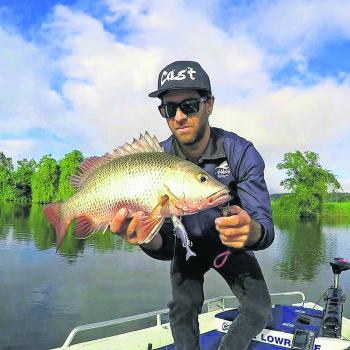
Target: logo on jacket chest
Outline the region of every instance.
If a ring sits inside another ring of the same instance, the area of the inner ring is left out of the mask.
[[[215,174],[216,178],[225,178],[229,176],[230,174],[230,169],[227,161],[225,161],[220,164],[220,165],[215,168]]]

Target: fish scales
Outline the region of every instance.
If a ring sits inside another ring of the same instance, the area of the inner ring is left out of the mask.
[[[159,200],[159,192],[162,181],[166,176],[176,176],[173,172],[173,167],[179,160],[174,156],[158,152],[152,153],[144,153],[128,155],[123,157],[114,159],[98,168],[87,180],[76,198],[67,201],[66,206],[67,210],[66,215],[70,216],[75,212],[84,212],[89,213],[97,219],[104,221],[111,218],[119,208],[125,206],[135,211],[140,210],[150,213],[154,208]]]

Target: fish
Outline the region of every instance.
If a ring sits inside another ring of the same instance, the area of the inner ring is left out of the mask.
[[[87,158],[81,163],[77,173],[71,177],[70,182],[77,192],[65,202],[50,203],[44,207],[44,212],[49,221],[55,228],[57,249],[61,246],[70,223],[75,219],[76,223],[73,234],[77,239],[84,239],[98,231],[105,233],[119,209],[125,207],[129,210],[128,217],[131,218],[138,210],[145,213],[136,230],[138,244],[149,243],[159,231],[165,220],[173,215],[180,216],[191,215],[207,209],[221,205],[230,200],[229,189],[194,163],[164,152],[156,137],[147,132],[131,143],[126,143],[122,146],[102,156],[95,156]]]

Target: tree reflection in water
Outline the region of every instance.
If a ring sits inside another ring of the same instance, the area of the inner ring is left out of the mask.
[[[322,233],[320,220],[302,220],[291,218],[274,218],[275,227],[280,230],[280,257],[279,262],[276,267],[280,274],[281,278],[288,280],[300,280],[309,281],[314,278],[318,271],[318,267],[328,259],[331,254],[327,254],[326,249],[326,242]]]
[[[5,240],[9,238],[18,244],[27,244],[34,243],[35,249],[39,251],[56,248],[56,237],[54,229],[48,221],[43,212],[43,206],[38,204],[25,204],[9,202],[0,203],[0,239]],[[98,232],[85,240],[76,239],[73,235],[74,223],[70,226],[67,234],[58,252],[62,256],[66,257],[69,263],[73,263],[79,255],[82,255],[87,247],[98,252],[111,251],[133,251],[140,248],[129,244],[119,237],[107,230],[105,234]]]

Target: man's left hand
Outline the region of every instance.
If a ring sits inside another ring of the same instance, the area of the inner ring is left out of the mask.
[[[215,220],[216,228],[220,236],[222,243],[227,246],[238,249],[248,247],[258,242],[261,236],[261,227],[259,223],[252,219],[247,212],[238,206],[231,206],[230,211],[233,215],[225,217],[220,217]]]

